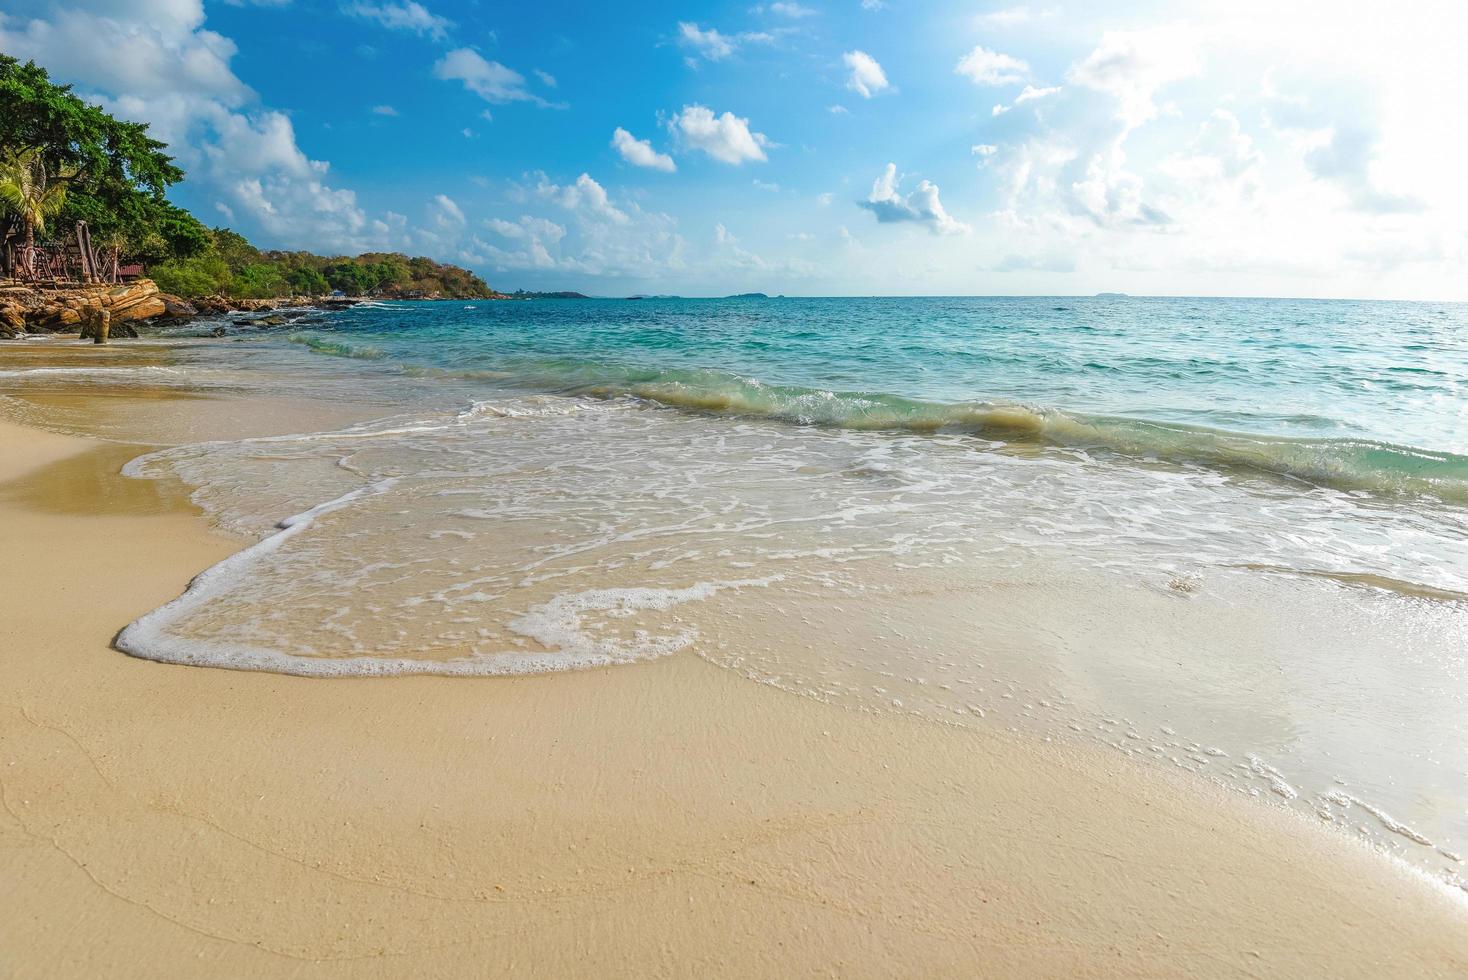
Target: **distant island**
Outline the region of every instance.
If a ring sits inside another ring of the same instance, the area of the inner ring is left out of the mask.
[[[1096,294],[1094,298],[1107,299],[1111,299],[1130,298],[1128,294],[1117,292],[1101,292]]]
[[[737,294],[725,297],[727,299],[770,299],[768,295],[761,292],[752,292],[748,293]]]
[[[556,299],[579,300],[589,299],[593,298],[583,293],[572,291],[529,291],[522,289],[518,289],[510,293],[503,294],[506,298],[517,299]]]

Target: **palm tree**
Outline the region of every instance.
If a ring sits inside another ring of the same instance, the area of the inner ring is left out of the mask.
[[[66,182],[71,175],[59,174],[53,179],[48,179],[47,170],[39,149],[6,152],[0,159],[0,212],[10,212],[19,216],[24,230],[25,239],[20,264],[21,274],[32,274],[36,232],[45,230],[45,218],[58,212],[64,203]]]

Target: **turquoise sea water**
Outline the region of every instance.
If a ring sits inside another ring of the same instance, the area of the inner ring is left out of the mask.
[[[1248,467],[1327,484],[1468,498],[1468,308],[1461,305],[1324,301],[1061,297],[548,301],[372,307],[340,316],[329,330],[296,331],[290,339],[316,352],[382,360],[389,369],[565,394],[631,395],[682,408],[847,428],[961,432]]]
[[[118,648],[153,660],[319,676],[425,673],[478,676],[600,667],[686,654],[813,699],[966,725],[1103,741],[1130,756],[1212,777],[1360,832],[1458,884],[1468,829],[1468,305],[1265,300],[1042,298],[373,302],[266,330],[225,320],[168,327],[147,338],[168,363],[28,366],[0,360],[0,408],[75,381],[230,396],[227,412],[246,416],[271,399],[291,406],[287,433],[227,438],[188,426],[200,402],[147,399],[197,435],[128,464],[131,476],[182,478],[212,519],[254,543],[198,577],[185,595],[122,630]],[[313,424],[328,404],[355,405],[356,425]]]

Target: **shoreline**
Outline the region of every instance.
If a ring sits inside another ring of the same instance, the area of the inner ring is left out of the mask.
[[[216,974],[398,976],[524,968],[645,974],[698,964],[701,974],[950,974],[1203,975],[1330,971],[1344,975],[1450,975],[1468,968],[1465,897],[1347,836],[1193,778],[1154,771],[1106,752],[833,707],[745,679],[687,652],[644,663],[543,676],[314,679],[167,665],[125,657],[107,644],[121,626],[179,594],[191,577],[241,548],[195,512],[183,487],[153,487],[144,501],[95,514],[97,500],[119,491],[118,446],[43,431],[0,422],[0,541],[12,558],[3,649],[11,692],[0,711],[1,862],[14,886],[0,897],[0,945],[26,976]],[[82,471],[96,482],[94,494],[54,499]]]

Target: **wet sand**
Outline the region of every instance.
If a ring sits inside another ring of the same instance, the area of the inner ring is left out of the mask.
[[[7,575],[0,597],[0,881],[0,966],[22,977],[610,975],[1456,976],[1468,971],[1468,912],[1461,897],[1337,832],[1198,780],[1148,770],[1114,754],[841,709],[754,683],[688,653],[634,666],[537,677],[311,679],[164,665],[125,657],[107,645],[120,626],[179,593],[192,575],[240,547],[194,513],[182,487],[135,488],[114,472],[131,449],[0,424],[0,548]]]

